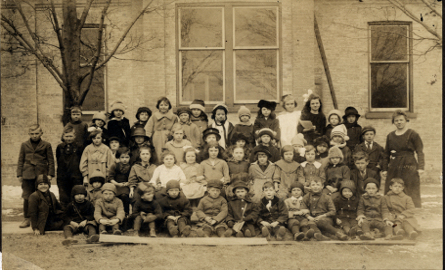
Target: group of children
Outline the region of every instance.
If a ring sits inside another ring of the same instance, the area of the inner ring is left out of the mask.
[[[242,105],[238,112],[240,123],[234,125],[228,121],[228,107],[223,104],[216,105],[212,111],[210,124],[202,100],[194,100],[189,108],[179,107],[174,115],[170,101],[164,96],[157,101],[155,114],[147,107],[139,108],[136,115],[137,120],[131,128],[125,115],[125,107],[120,101],[111,104],[109,121],[104,113],[95,114],[90,125],[81,121],[81,110],[78,106],[71,109],[71,122],[64,127],[62,139],[56,150],[57,175],[60,203],[49,190],[55,167],[51,145],[41,139],[42,129],[37,124],[29,128],[30,140],[21,145],[17,175],[22,183],[25,221],[19,227],[31,226],[36,235],[52,230],[63,229],[65,237],[63,244],[74,243],[73,233],[87,233],[89,243],[99,241],[98,233],[122,234],[122,230],[133,230],[135,235],[148,235],[155,238],[157,229],[165,229],[173,237],[208,237],[214,234],[220,237],[252,237],[260,234],[268,239],[273,235],[280,241],[289,229],[296,240],[322,240],[374,239],[371,229],[376,228],[388,239],[403,239],[404,234],[414,240],[420,230],[413,215],[414,206],[411,198],[403,193],[404,181],[398,178],[390,179],[390,191],[384,196],[379,194],[380,176],[385,174],[388,165],[385,150],[374,141],[376,130],[369,126],[362,129],[356,122],[360,116],[355,108],[348,107],[342,117],[337,110],[331,111],[326,119],[322,111],[321,99],[311,92],[301,113],[296,111],[297,102],[290,94],[282,98],[283,111],[278,117],[275,113],[277,103],[261,99],[257,118],[252,124],[250,110]],[[196,224],[197,230],[192,229],[192,224]]]

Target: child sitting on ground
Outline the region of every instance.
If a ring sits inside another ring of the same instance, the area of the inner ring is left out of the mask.
[[[260,100],[257,105],[259,109],[257,118],[255,119],[253,129],[254,134],[258,140],[261,137],[259,133],[261,129],[268,129],[272,130],[273,136],[271,136],[271,145],[276,146],[281,137],[280,126],[279,120],[278,120],[274,111],[275,111],[277,103],[273,101]]]
[[[305,157],[305,148],[304,148],[307,142],[306,141],[304,138],[303,134],[299,133],[301,134],[297,134],[292,138],[291,142],[292,146],[294,149],[294,161],[295,161],[301,164],[302,163],[306,160]]]
[[[217,179],[222,182],[225,190],[221,191],[221,196],[225,197],[226,193],[225,191],[228,184],[230,183],[229,168],[227,164],[223,159],[223,149],[217,142],[211,142],[206,145],[206,147],[203,151],[203,156],[204,160],[200,163],[203,169],[203,174],[206,180],[212,180]]]
[[[119,138],[120,142],[123,146],[129,147],[131,132],[129,121],[126,117],[122,116],[125,114],[125,107],[122,102],[116,101],[111,104],[110,109],[110,119],[108,123],[108,132],[110,137],[115,136]]]
[[[327,118],[327,122],[329,123],[325,128],[324,135],[328,137],[329,138],[331,137],[331,133],[333,128],[343,123],[343,119],[341,117],[341,112],[337,110],[331,110],[328,114]]]
[[[279,198],[284,200],[288,197],[289,191],[290,186],[295,182],[302,179],[302,171],[298,168],[300,168],[300,164],[293,160],[294,152],[294,148],[290,145],[285,145],[281,150],[282,159],[276,162],[275,161],[276,169],[276,173],[274,174],[273,181],[279,183],[279,190],[277,191],[277,195]]]
[[[370,169],[376,171],[378,176],[377,180],[380,180],[380,171],[387,171],[387,168],[384,168],[386,164],[385,159],[386,161],[384,148],[374,141],[374,138],[376,134],[376,130],[371,126],[365,126],[362,130],[362,137],[363,143],[357,145],[354,152],[362,151],[368,154],[369,158],[369,162],[367,166]]]
[[[340,186],[339,192],[335,193],[332,197],[336,210],[336,224],[342,228],[345,232],[351,239],[355,239],[356,235],[361,235],[362,233],[361,229],[358,227],[357,218],[357,209],[359,201],[359,197],[356,194],[356,187],[353,181],[349,180],[343,180]]]
[[[148,147],[152,147],[151,146],[150,140],[148,136],[146,136],[146,132],[144,128],[140,127],[138,127],[134,129],[133,128],[130,143],[131,156],[129,164],[132,166],[133,165],[137,162],[140,161],[140,148],[144,146]]]
[[[275,235],[277,241],[282,241],[286,231],[284,225],[288,218],[288,210],[283,200],[281,200],[276,196],[274,184],[268,181],[263,184],[262,191],[264,196],[257,205],[258,207],[258,217],[257,224],[261,230],[262,236],[269,240],[272,233]]]
[[[82,121],[82,111],[80,107],[78,106],[74,106],[70,108],[70,121],[64,126],[67,127],[73,127],[74,130],[76,135],[76,140],[75,140],[77,144],[84,147],[88,144],[87,139],[88,141],[88,125],[87,123]]]
[[[192,209],[189,201],[181,191],[180,185],[177,180],[171,180],[167,182],[166,187],[165,193],[163,193],[161,198],[157,199],[157,201],[162,209],[163,215],[162,216],[165,221],[164,224],[167,228],[169,233],[172,237],[179,237],[177,236],[188,237],[191,232],[190,222],[190,218],[192,214]]]
[[[159,166],[155,169],[152,177],[150,182],[156,189],[157,193],[165,190],[166,184],[169,180],[177,180],[181,182],[186,182],[186,177],[184,173],[180,167],[176,165],[176,159],[174,154],[168,150],[163,150],[161,157],[161,161],[163,164]],[[156,198],[158,195],[156,193]]]
[[[280,151],[275,147],[271,141],[274,137],[276,134],[274,131],[268,128],[264,128],[256,132],[258,139],[258,145],[254,148],[250,157],[250,161],[252,164],[255,160],[255,156],[254,152],[261,146],[262,147],[267,147],[271,155],[270,160],[271,162],[275,162],[279,160],[280,160],[281,156],[280,155]]]
[[[354,107],[347,107],[345,110],[345,114],[343,117],[345,125],[347,129],[347,135],[350,139],[345,143],[347,143],[347,147],[353,152],[355,151],[355,147],[362,142],[362,128],[357,122],[361,115],[358,112]]]
[[[291,141],[293,137],[297,134],[297,127],[301,115],[301,111],[295,111],[297,104],[296,98],[291,95],[283,95],[281,104],[284,109],[284,111],[276,117],[278,118],[280,127],[281,135],[280,143],[282,147],[287,145],[291,145]]]
[[[343,155],[343,163],[351,169],[355,168],[354,167],[354,164],[352,158],[352,153],[351,151],[346,144],[346,141],[350,140],[349,139],[349,138],[346,134],[346,129],[344,125],[338,125],[332,130],[331,135],[331,141],[330,143],[331,147],[336,146],[340,149]]]
[[[69,245],[77,242],[77,240],[73,239],[73,234],[83,233],[87,233],[87,243],[91,243],[99,241],[99,235],[97,235],[97,224],[94,219],[94,205],[90,201],[86,200],[87,192],[84,186],[80,185],[75,185],[71,192],[72,201],[68,205],[65,212],[65,224],[64,229],[63,227],[65,240],[61,241],[63,245]]]
[[[162,210],[158,202],[154,200],[155,190],[154,186],[149,183],[145,182],[139,183],[137,191],[139,196],[134,205],[133,211],[131,217],[134,218],[134,235],[138,236],[140,231],[146,231],[148,225],[150,237],[156,237],[156,221],[162,219]]]
[[[369,161],[368,155],[364,152],[359,151],[361,152],[355,152],[353,155],[354,163],[356,168],[352,169],[350,173],[350,179],[354,182],[356,187],[357,187],[357,196],[359,197],[365,193],[363,185],[364,181],[369,178],[373,178],[379,181],[379,177],[376,171],[375,171],[371,169],[367,168]]]
[[[178,165],[183,162],[184,150],[185,147],[190,147],[193,145],[192,144],[189,140],[185,139],[184,129],[182,125],[178,123],[177,123],[175,124],[174,124],[171,130],[171,134],[173,138],[172,140],[168,141],[165,145],[166,149],[167,149],[172,153],[175,155],[175,160],[176,160],[175,164]]]
[[[239,123],[235,125],[233,132],[232,138],[231,139],[231,143],[232,145],[236,144],[236,142],[235,134],[239,134],[236,136],[246,138],[245,141],[246,147],[248,147],[252,148],[255,146],[253,129],[253,125],[250,120],[251,120],[251,114],[250,110],[246,107],[245,106],[241,106],[238,112],[238,117],[240,121]]]
[[[253,193],[252,202],[256,203],[260,202],[263,194],[263,187],[265,183],[269,181],[272,182],[277,170],[275,164],[269,161],[271,154],[266,146],[261,145],[256,148],[254,154],[255,158],[255,162],[250,165],[249,170],[249,176],[253,181],[253,185],[251,189],[251,193]],[[278,183],[274,183],[275,189],[278,189]]]
[[[304,184],[304,192],[306,193],[310,191],[310,181],[313,176],[316,176],[321,178],[324,183],[326,177],[324,169],[321,163],[315,160],[316,156],[315,149],[312,145],[307,145],[305,148],[305,159],[307,160],[300,164],[298,175],[298,181]]]
[[[248,180],[248,176],[246,173],[245,179],[241,179],[235,183],[233,185],[232,193],[236,195],[228,203],[228,210],[227,223],[228,227],[233,229],[236,233],[236,237],[255,237],[255,229],[254,225],[258,217],[258,214],[256,206],[250,199],[248,195],[249,189],[246,183]]]
[[[139,196],[137,190],[138,183],[145,182],[149,182],[153,175],[156,168],[152,161],[155,157],[154,153],[150,147],[144,146],[140,150],[140,161],[135,163],[132,167],[128,178],[129,188],[130,186],[129,198],[131,198],[133,205]],[[135,191],[136,188],[136,193]]]
[[[198,148],[201,146],[201,139],[202,135],[200,130],[198,126],[194,124],[191,120],[192,111],[189,108],[185,107],[179,107],[181,108],[177,108],[177,114],[179,119],[179,123],[182,127],[183,132],[188,141],[190,142],[193,147]],[[173,134],[173,129],[172,132]]]
[[[288,218],[289,218],[287,222],[289,231],[291,231],[295,241],[299,241],[303,240],[309,229],[308,221],[304,216],[309,213],[309,209],[302,209],[303,203],[303,195],[304,187],[302,183],[298,182],[293,182],[289,188],[289,196],[284,202],[288,210]],[[310,232],[313,234],[313,231]]]
[[[206,189],[206,185],[207,183],[204,178],[202,165],[196,162],[197,156],[196,148],[190,147],[184,150],[184,158],[185,162],[181,163],[180,167],[183,171],[186,177],[186,181],[180,184],[183,192],[187,199],[189,199],[192,207],[197,207],[200,199],[204,196]]]
[[[126,147],[123,147],[118,150],[116,157],[119,159],[119,163],[113,164],[110,169],[110,174],[108,178],[109,182],[115,185],[116,189],[116,197],[122,200],[124,207],[125,215],[128,216],[129,212],[129,206],[131,202],[129,196],[130,192],[129,185],[130,185],[129,180],[130,171],[131,167],[129,163],[131,158],[130,150]]]
[[[95,204],[95,208],[94,217],[96,221],[99,225],[100,234],[107,234],[107,229],[111,227],[113,235],[121,235],[122,233],[119,226],[125,218],[125,214],[123,204],[119,198],[115,197],[116,193],[116,188],[112,183],[107,183],[102,186],[102,197],[97,200]]]
[[[93,205],[94,206],[97,200],[102,197],[102,186],[104,185],[105,181],[105,175],[98,169],[92,173],[90,177],[89,182],[90,186],[84,185],[87,186],[87,198]]]
[[[324,193],[329,195],[338,191],[341,181],[346,179],[350,179],[350,171],[348,167],[343,163],[343,155],[341,150],[337,147],[332,147],[329,151],[329,163],[325,170],[326,179]]]

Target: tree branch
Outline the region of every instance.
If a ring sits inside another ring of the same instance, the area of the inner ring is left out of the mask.
[[[54,2],[55,1],[51,0],[51,6],[50,10],[54,21],[54,29],[57,35],[57,37],[59,44],[59,50],[61,55],[63,71],[63,76],[61,76],[62,79],[65,84],[67,82],[66,73],[67,75],[66,58],[66,52],[62,37],[61,30],[57,15],[55,11],[55,7]]]
[[[88,0],[84,9],[81,16],[79,24],[79,29],[82,29],[86,21],[86,19],[87,17],[92,4],[95,1],[93,0]]]
[[[432,6],[425,0],[422,0],[422,1],[427,7],[431,9],[431,11],[435,13],[437,15],[442,19],[442,14],[441,14]]]

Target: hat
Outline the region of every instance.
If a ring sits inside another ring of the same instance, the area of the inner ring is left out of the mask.
[[[271,110],[272,111],[274,111],[276,108],[277,103],[274,101],[260,100],[258,103],[257,107],[262,108],[264,107]]]
[[[356,188],[355,184],[352,180],[346,179],[345,179],[341,181],[340,186],[340,191],[341,193],[343,189],[346,188],[350,189],[354,195],[356,192]]]
[[[94,114],[92,120],[94,123],[94,120],[102,120],[105,124],[106,122],[106,120],[107,118],[104,112],[98,112]]]
[[[370,126],[365,126],[362,130],[361,135],[365,135],[364,134],[369,131],[373,131],[375,135],[376,133],[376,129],[374,127]]]
[[[220,104],[215,105],[213,109],[212,108],[212,112],[216,111],[217,109],[221,109],[225,110],[225,111],[227,115],[228,109],[228,107],[224,104],[220,103]]]
[[[107,190],[114,192],[114,194],[118,193],[116,192],[116,188],[114,184],[109,183],[105,183],[102,187],[101,190],[102,188],[102,193]]]
[[[354,107],[348,107],[345,109],[345,113],[343,117],[344,120],[347,121],[347,117],[350,115],[355,115],[357,119],[356,119],[357,121],[360,116],[361,116],[358,112]]]
[[[140,120],[139,118],[139,114],[142,112],[147,112],[148,114],[148,118],[150,118],[152,114],[152,111],[147,107],[139,107],[136,114],[136,118],[139,120]]]
[[[42,174],[38,176],[36,181],[35,182],[35,186],[37,190],[38,185],[41,183],[45,183],[49,185],[50,188],[51,186],[51,185],[50,181],[47,176],[47,175]]]
[[[137,190],[138,194],[142,196],[145,192],[148,192],[146,191],[152,188],[154,191],[155,189],[155,188],[151,183],[142,181],[142,182],[139,183],[138,186]]]
[[[70,112],[73,113],[73,112],[82,113],[81,107],[79,106],[73,106],[70,108]]]
[[[74,196],[77,195],[82,194],[86,196],[87,196],[87,192],[86,188],[82,185],[76,185],[72,188],[71,192],[71,196],[74,200]]]
[[[184,113],[187,113],[189,116],[192,115],[191,109],[190,109],[186,107],[178,107],[176,113],[179,116]]]
[[[343,161],[343,154],[339,147],[337,146],[333,146],[333,147],[329,149],[328,156],[329,159],[333,158],[337,158],[337,157],[341,158],[341,161]]]
[[[347,135],[347,130],[345,125],[343,124],[336,126],[332,129],[331,134],[331,139],[335,136],[340,136],[345,140],[343,141],[348,141],[349,139],[349,137]]]
[[[367,178],[363,183],[363,188],[366,189],[367,184],[372,183],[376,184],[378,190],[380,188],[380,184],[376,179],[372,178]]]
[[[120,144],[120,138],[116,136],[113,136],[109,138],[108,141],[110,142],[114,140],[118,141]]]
[[[263,128],[261,129],[257,131],[256,131],[258,135],[258,137],[260,137],[264,135],[268,135],[273,139],[276,134],[276,132],[271,129],[267,128]]]
[[[296,99],[293,95],[289,94],[287,95],[282,96],[282,100],[283,104],[289,101],[293,101],[296,102]]]
[[[297,181],[295,181],[290,185],[289,189],[289,193],[290,191],[291,193],[294,188],[298,188],[302,191],[304,191],[304,186],[301,182]]]
[[[96,169],[89,177],[89,183],[92,184],[94,182],[101,182],[103,185],[105,182],[105,175],[98,169]]]
[[[205,113],[205,105],[204,101],[199,99],[194,99],[196,100],[193,100],[189,107],[191,109],[200,109],[201,111]]]
[[[222,189],[223,185],[223,183],[219,180],[209,180],[207,183],[207,189],[212,188]]]
[[[258,146],[254,148],[254,155],[255,155],[260,152],[264,153],[270,158],[272,156],[268,148],[269,147],[267,147],[263,145],[258,145]]]
[[[125,107],[121,101],[117,101],[113,102],[110,106],[110,110],[109,110],[111,113],[115,110],[119,110],[123,111],[124,114],[125,112]]]
[[[241,118],[243,116],[247,116],[251,117],[251,113],[249,109],[247,107],[243,106],[242,105],[238,111],[238,117]]]
[[[322,144],[326,144],[327,148],[329,146],[329,142],[330,142],[328,137],[326,135],[322,135],[324,136],[319,137],[315,139],[314,139],[313,143],[315,147],[316,147]]]
[[[205,141],[207,137],[207,136],[212,134],[216,135],[217,139],[218,142],[221,138],[221,135],[219,134],[219,130],[215,128],[208,128],[203,131],[203,140]]]
[[[147,140],[150,138],[147,136],[146,137],[146,132],[144,128],[140,127],[136,127],[132,132],[131,138],[132,137],[140,136],[143,137]]]
[[[304,135],[300,133],[298,134],[296,134],[291,140],[291,144],[294,145],[300,145],[305,146],[307,142],[304,138]]]
[[[337,115],[339,120],[339,123],[342,123],[343,121],[341,112],[338,110],[334,110],[336,109],[332,110],[328,113],[327,117],[327,121],[330,123],[329,121],[331,116],[333,115]]]
[[[239,132],[236,132],[232,135],[231,142],[234,146],[238,140],[244,140],[246,143],[247,144],[251,142],[251,139],[248,137],[243,133]]]
[[[180,186],[179,181],[175,180],[169,180],[166,184],[166,192],[171,189],[178,188],[176,189],[180,189]]]
[[[241,181],[237,181],[237,182],[233,184],[232,192],[235,193],[235,190],[238,188],[243,188],[247,190],[248,193],[250,190],[248,186],[243,182]]]

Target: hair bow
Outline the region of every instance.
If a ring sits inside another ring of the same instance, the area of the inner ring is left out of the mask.
[[[305,104],[307,101],[308,101],[310,96],[312,95],[313,91],[310,89],[308,89],[308,93],[307,94],[303,94]]]

